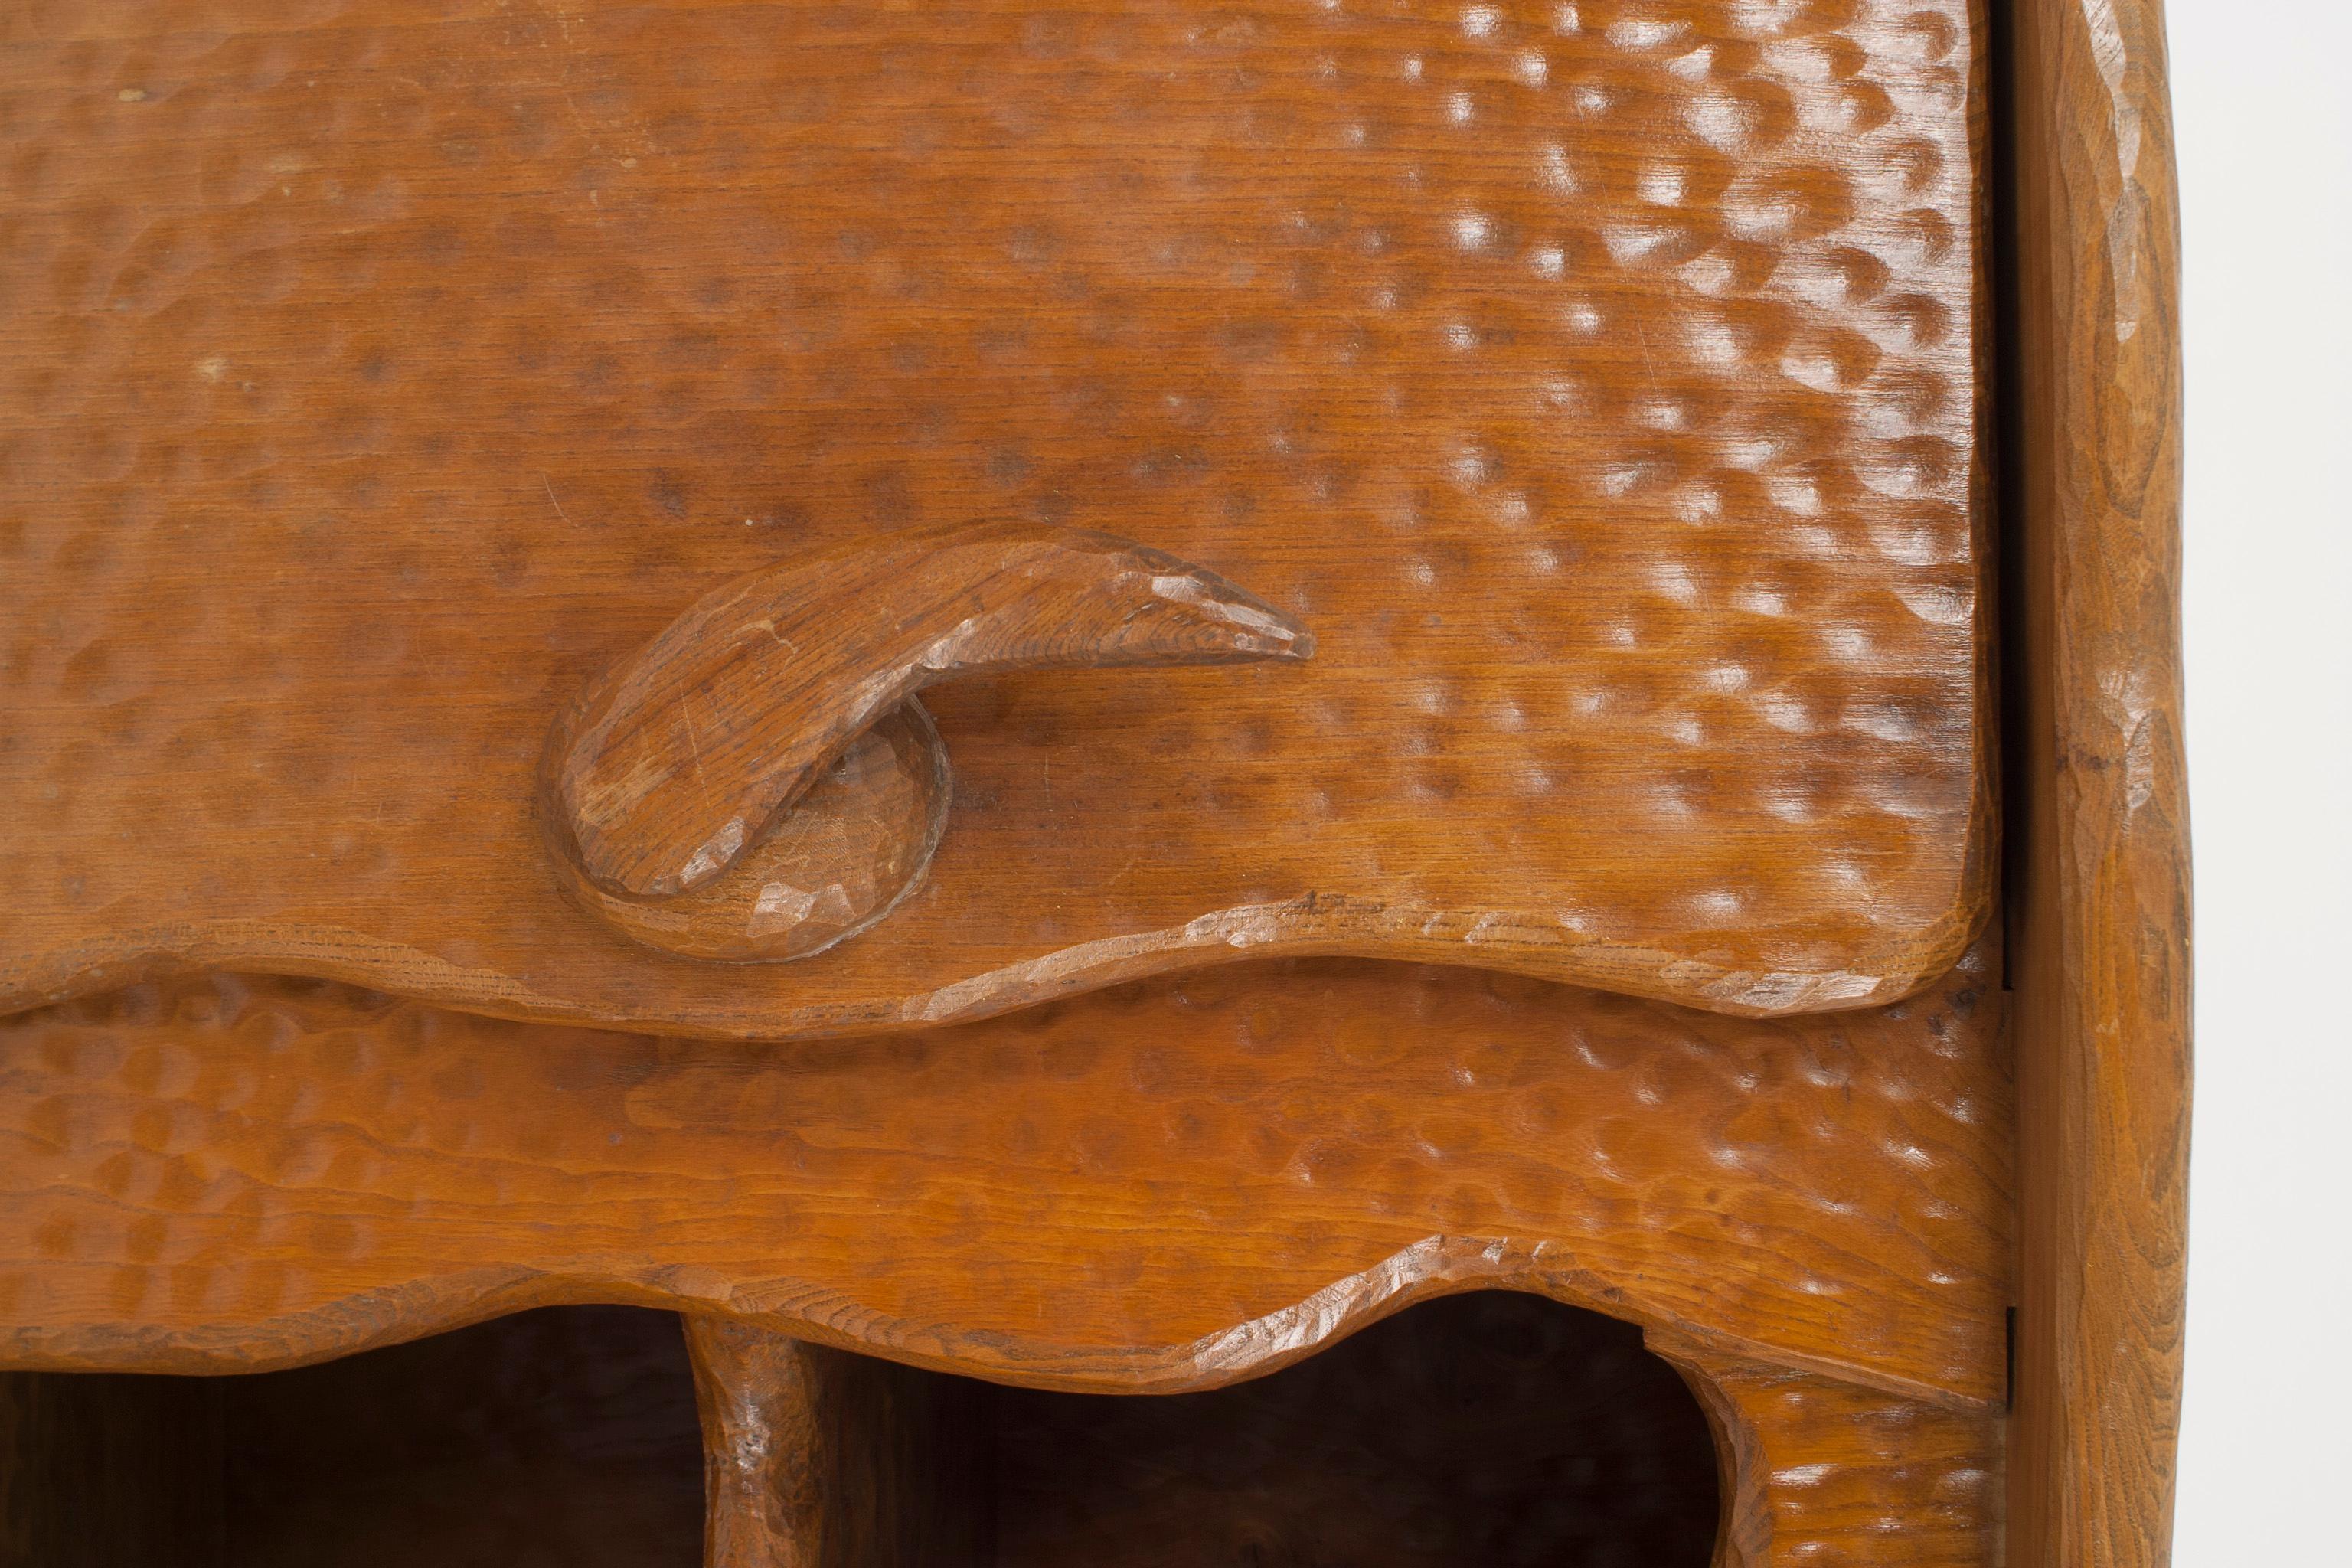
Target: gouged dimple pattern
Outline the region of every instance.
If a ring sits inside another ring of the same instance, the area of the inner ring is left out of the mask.
[[[1898,1007],[1794,1021],[1736,1020],[1469,971],[1331,960],[1231,965],[938,1032],[749,1047],[485,1020],[310,982],[216,978],[144,987],[0,1022],[0,1360],[54,1365],[214,1369],[327,1354],[524,1305],[595,1300],[697,1306],[987,1376],[1068,1386],[1171,1389],[1220,1384],[1286,1362],[1415,1296],[1483,1283],[1540,1290],[1644,1323],[1969,1400],[2000,1398],[2009,1288],[2011,1097],[1989,955],[1978,950],[1934,989]]]
[[[1982,907],[1973,88],[1978,36],[1961,0],[1580,0],[1575,5],[985,5],[945,13],[863,6],[82,1],[17,5],[1,23],[0,672],[0,975],[19,1002],[131,973],[152,954],[331,974],[499,1011],[757,1035],[996,1009],[1121,973],[1099,945],[1312,895],[1387,913],[1344,928],[1289,915],[1208,931],[1200,951],[1287,941],[1528,967],[1735,1009],[1869,1001],[1940,967]],[[959,800],[928,885],[881,928],[806,964],[719,972],[633,950],[559,896],[530,815],[532,765],[561,705],[710,585],[783,555],[885,531],[996,515],[1097,525],[1206,563],[1300,617],[1322,644],[1307,668],[999,679],[939,698]]]
[[[1877,1568],[1896,1562],[1907,1568],[1993,1568],[2002,1561],[2004,1417],[1996,1411],[1955,1409],[1803,1373],[1708,1355],[1652,1336],[1652,1346],[1678,1363],[1709,1413],[1734,1482],[1716,1568]]]

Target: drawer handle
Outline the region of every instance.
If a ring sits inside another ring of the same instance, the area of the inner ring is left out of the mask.
[[[542,784],[557,862],[575,897],[635,939],[692,957],[769,961],[810,956],[873,924],[919,882],[944,828],[951,785],[944,746],[916,693],[959,674],[1058,667],[1213,664],[1309,657],[1314,637],[1287,616],[1208,571],[1132,542],[1087,531],[1019,523],[907,533],[766,567],[713,590],[593,683],[556,725]]]

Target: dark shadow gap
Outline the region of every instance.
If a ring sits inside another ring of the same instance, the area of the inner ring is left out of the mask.
[[[845,1508],[918,1510],[947,1521],[929,1539],[971,1542],[969,1568],[1706,1568],[1719,1517],[1716,1453],[1697,1401],[1631,1325],[1533,1297],[1489,1291],[1423,1303],[1270,1376],[1216,1391],[1146,1398],[1039,1393],[874,1363],[862,1386],[894,1433],[884,1439],[928,1460],[898,1468],[922,1493],[845,1499]],[[226,1379],[52,1373],[0,1377],[0,1561],[60,1568],[690,1568],[701,1560],[702,1466],[691,1372],[675,1316],[637,1308],[541,1310],[310,1368]]]

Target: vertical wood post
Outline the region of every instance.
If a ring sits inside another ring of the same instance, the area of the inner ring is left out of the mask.
[[[2182,1348],[2189,1075],[2189,868],[2178,630],[2180,426],[2177,209],[2160,0],[2011,0],[2017,331],[2011,434],[2012,637],[2011,943],[2020,1085],[2020,1276],[2010,1536],[2013,1568],[2157,1568],[2168,1561]]]
[[[982,1561],[990,1526],[983,1388],[719,1318],[689,1316],[682,1319],[694,1371],[705,1451],[707,1568],[918,1568]]]

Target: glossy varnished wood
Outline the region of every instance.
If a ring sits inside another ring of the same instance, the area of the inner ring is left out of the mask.
[[[725,1568],[932,1563],[1012,1568],[1186,1568],[1198,1563],[1270,1563],[1306,1568],[1506,1568],[1704,1567],[1724,1524],[1708,1416],[1690,1390],[1630,1325],[1516,1292],[1482,1292],[1415,1307],[1297,1366],[1229,1388],[1141,1400],[996,1387],[910,1370],[716,1320],[690,1320],[714,1473],[707,1562]],[[1801,1527],[1782,1534],[1795,1562],[1836,1542],[1835,1532]],[[1882,1477],[1862,1482],[1880,1510],[1904,1510],[1913,1500]],[[1923,1491],[1951,1489],[1951,1476],[1925,1454]],[[1895,1434],[1875,1404],[1881,1446]]]
[[[843,1486],[843,1417],[880,1414],[842,1409],[842,1375],[852,1361],[845,1353],[726,1320],[689,1316],[682,1321],[693,1362],[705,1460],[705,1568],[814,1568],[819,1563],[856,1562],[842,1542],[848,1503]],[[903,1502],[896,1494],[876,1496],[887,1507]]]
[[[850,736],[805,792],[741,849],[722,875],[697,889],[648,900],[614,892],[594,882],[578,863],[551,800],[547,851],[571,898],[636,942],[681,956],[714,962],[787,962],[824,951],[885,918],[921,881],[944,830],[953,788],[950,760],[927,709],[911,698]],[[560,751],[568,740],[568,725],[553,736],[551,750]]]
[[[2021,0],[2015,17],[2017,294],[2020,303],[2015,669],[2021,763],[2011,804],[2022,832],[2013,874],[2022,1202],[2011,1563],[2018,1568],[2156,1568],[2168,1561],[2181,1375],[2190,1064],[2189,889],[2179,639],[2180,392],[2177,205],[2161,9],[2155,0],[2078,5]]]
[[[917,693],[952,678],[1015,671],[1219,664],[1310,657],[1312,635],[1244,590],[1167,554],[1090,531],[1003,523],[926,531],[791,561],[712,589],[648,644],[602,674],[555,729],[544,782],[551,852],[591,906],[643,941],[688,956],[781,961],[816,954],[882,918],[925,876],[949,813],[951,772],[944,747]]]
[[[619,1300],[723,1313],[909,1361],[1042,1386],[1161,1391],[1213,1385],[1285,1363],[1415,1298],[1487,1283],[1523,1287],[1780,1361],[1961,1404],[2001,1398],[2010,1257],[2010,1090],[1990,953],[1979,952],[1916,1002],[1832,1019],[1749,1022],[1458,970],[1334,961],[1231,966],[940,1033],[751,1048],[501,1023],[320,985],[223,979],[140,990],[0,1022],[0,1354],[15,1364],[225,1371],[316,1359],[543,1301]]]
[[[1538,973],[1738,1013],[1884,1003],[1941,973],[1981,921],[1990,884],[1979,304],[1981,34],[1963,0],[1360,6],[989,4],[970,7],[236,0],[27,2],[1,17],[1,341],[0,1005],[21,1005],[186,964],[326,974],[482,1011],[751,1038],[939,1024],[1244,951],[1343,951]],[[1167,677],[1009,675],[942,689],[933,708],[961,784],[931,874],[881,927],[795,964],[719,968],[646,949],[566,898],[534,807],[542,741],[566,704],[717,583],[829,551],[992,518],[1108,528],[1243,582],[1322,638],[1310,664]]]

